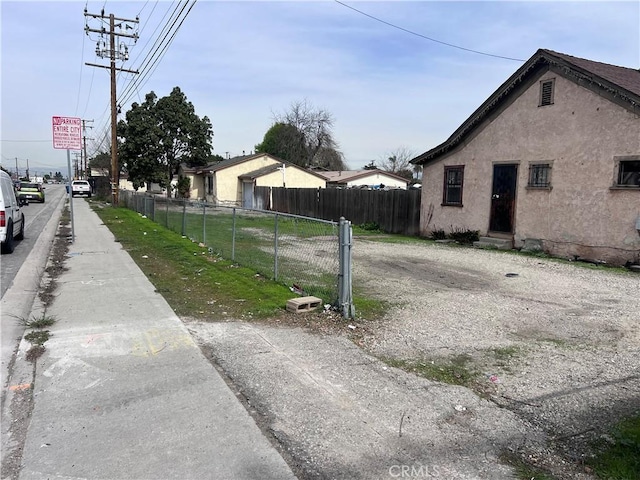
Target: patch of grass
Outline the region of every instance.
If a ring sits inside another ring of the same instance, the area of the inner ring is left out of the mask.
[[[546,337],[544,338],[540,338],[539,341],[542,342],[549,343],[559,347],[566,347],[568,346],[568,342],[566,340],[557,338],[550,337]]]
[[[500,460],[504,463],[510,465],[514,468],[517,477],[516,478],[520,480],[557,480],[555,476],[544,470],[525,462],[522,458],[511,452],[506,452],[501,455]]]
[[[36,330],[28,333],[24,336],[25,340],[29,341],[32,345],[37,346],[43,346],[45,342],[50,339],[51,333],[47,330]]]
[[[135,212],[124,208],[101,208],[95,210],[107,226],[178,315],[204,319],[214,317],[249,318],[264,318],[280,314],[284,311],[287,300],[294,296],[287,286],[268,279],[251,269],[239,266],[212,253],[208,249],[141,216]]]
[[[619,480],[636,479],[640,478],[640,414],[638,416],[622,421],[615,427],[611,433],[612,441],[606,444],[602,443],[596,446],[599,452],[589,463],[592,467],[599,478],[609,480]]]
[[[472,359],[469,355],[461,354],[448,359],[407,360],[384,358],[382,360],[389,365],[418,375],[431,380],[454,385],[458,385],[471,387],[479,373],[469,365]]]
[[[522,348],[518,346],[509,346],[507,347],[501,347],[493,348],[492,351],[495,360],[501,363],[505,363],[513,359],[522,353]]]

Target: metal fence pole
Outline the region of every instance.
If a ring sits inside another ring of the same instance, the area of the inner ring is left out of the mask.
[[[166,201],[166,208],[165,223],[165,227],[168,228],[169,228],[169,204],[170,200],[167,196]]]
[[[274,280],[277,281],[278,279],[278,215],[276,212],[275,216],[274,227]]]
[[[231,262],[235,261],[235,245],[236,223],[236,209],[234,206],[233,210],[232,223],[232,241],[231,258]]]
[[[203,202],[202,207],[203,205],[203,211],[202,238],[202,243],[206,244],[206,202]]]
[[[181,235],[184,236],[186,236],[186,200],[183,199],[182,204],[183,202],[182,222],[182,231]]]
[[[156,209],[156,197],[155,194],[152,198],[152,219],[155,223],[156,221],[156,217],[155,213]]]
[[[351,318],[355,317],[355,308],[353,304],[352,293],[352,267],[351,262],[352,258],[351,254],[352,244],[352,230],[350,222],[341,217],[339,231],[339,279],[338,284],[339,294],[338,303],[344,318]]]

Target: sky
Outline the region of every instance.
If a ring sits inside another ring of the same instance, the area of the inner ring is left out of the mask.
[[[67,171],[67,151],[53,148],[52,116],[65,116],[86,119],[88,155],[108,149],[110,122],[110,93],[109,70],[84,64],[108,65],[108,59],[96,56],[97,33],[86,33],[84,28],[101,29],[101,21],[84,15],[84,11],[140,21],[124,32],[138,32],[139,40],[120,38],[129,47],[129,61],[118,61],[116,66],[141,72],[137,74],[119,73],[117,92],[121,120],[134,102],[142,102],[149,91],[163,98],[177,85],[194,106],[197,116],[208,116],[214,129],[213,152],[224,157],[251,153],[272,124],[276,115],[285,113],[294,102],[304,101],[333,115],[333,133],[349,169],[360,169],[374,160],[377,164],[401,148],[418,155],[442,143],[514,72],[540,48],[625,67],[640,69],[640,2],[496,1],[284,1],[270,2],[194,0],[172,1],[1,1],[0,145],[2,167],[23,173],[28,164],[31,175]]]

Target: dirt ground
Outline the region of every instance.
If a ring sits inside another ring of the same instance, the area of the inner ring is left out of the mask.
[[[428,243],[392,244],[356,238],[353,251],[355,288],[391,304],[388,313],[381,319],[358,318],[350,323],[326,314],[296,316],[267,325],[189,323],[190,330],[253,409],[259,413],[267,430],[291,453],[304,478],[394,478],[393,459],[447,473],[443,478],[505,478],[503,452],[515,452],[528,463],[551,472],[558,478],[579,479],[593,478],[585,461],[590,455],[592,441],[607,438],[605,431],[624,417],[640,413],[640,275],[601,267],[591,268],[542,258]],[[462,358],[469,377],[464,388],[419,380],[411,373],[395,371],[391,382],[384,362],[443,365]],[[349,431],[358,433],[367,448],[349,445],[351,455],[342,459],[345,445],[338,448],[321,426],[337,422]],[[412,407],[416,441],[425,448],[391,442],[397,457],[389,453],[389,437]],[[451,463],[447,453],[433,451],[437,443],[477,446],[461,455],[467,463]],[[284,406],[302,389],[306,399],[303,416]],[[384,411],[374,409],[369,390],[386,391]],[[358,453],[366,457],[368,447],[376,462],[354,467]],[[372,438],[361,428],[362,419],[375,433]],[[477,399],[460,400],[461,389]],[[381,418],[390,414],[395,418],[393,427]],[[424,418],[424,410],[439,412],[435,417]],[[416,397],[416,390],[430,393]]]

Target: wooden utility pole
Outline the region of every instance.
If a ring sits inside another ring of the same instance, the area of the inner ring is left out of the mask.
[[[124,37],[131,38],[137,41],[138,37],[137,33],[131,34],[127,34],[125,30],[134,28],[127,23],[139,23],[138,17],[134,20],[130,19],[118,18],[111,14],[109,16],[109,31],[108,33],[103,26],[101,29],[91,29],[88,25],[84,27],[87,35],[91,32],[98,33],[102,36],[96,47],[96,54],[102,58],[107,57],[110,59],[110,66],[89,63],[85,63],[86,65],[110,69],[111,91],[111,165],[112,173],[111,177],[112,197],[113,206],[118,204],[119,173],[117,150],[117,108],[116,85],[116,71],[122,71],[137,74],[140,72],[116,67],[116,60],[128,60],[128,48],[125,44],[120,44],[120,48],[116,48],[116,37]],[[89,14],[85,8],[84,16],[99,19],[103,22],[106,17],[103,9],[99,14]],[[109,43],[108,49],[103,39],[107,32],[109,36]],[[116,26],[121,30],[124,24],[125,33],[115,31]]]
[[[90,175],[90,172],[88,164],[87,151],[87,147],[86,143],[87,139],[86,134],[86,129],[87,127],[86,122],[92,122],[95,120],[88,120],[82,119],[83,137],[83,141],[84,163],[84,168],[81,167],[84,173],[84,179],[88,179]],[[93,126],[88,126],[88,128],[93,128]]]

